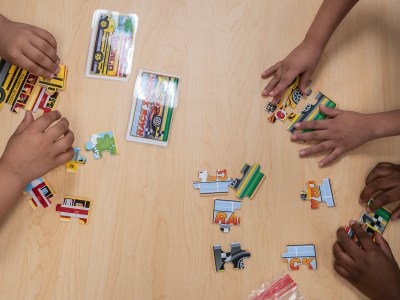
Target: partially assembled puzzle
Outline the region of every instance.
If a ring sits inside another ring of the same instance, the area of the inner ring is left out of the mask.
[[[268,122],[274,123],[278,119],[283,122],[290,121],[290,125],[287,129],[292,133],[295,132],[295,124],[299,122],[327,119],[327,116],[320,112],[319,108],[321,104],[332,108],[336,107],[336,104],[322,93],[318,92],[315,96],[317,102],[313,104],[308,103],[301,113],[297,114],[293,112],[286,112],[287,107],[295,108],[303,96],[299,89],[300,76],[297,76],[282,96],[277,105],[273,105],[270,101],[264,109],[271,114],[268,118]],[[309,80],[307,90],[307,96],[311,95],[312,91],[309,86],[311,82]],[[303,132],[309,131],[311,130],[303,130]]]
[[[25,189],[25,193],[30,193],[28,194],[32,197],[29,201],[30,204],[33,209],[38,208],[36,207],[42,206],[45,208],[51,205],[51,199],[54,195],[55,194],[53,190],[45,178],[46,177],[41,177],[35,180],[34,180],[27,185]]]
[[[314,180],[310,180],[306,182],[306,190],[301,192],[301,200],[306,201],[310,201],[311,209],[315,209],[318,208],[321,202],[325,202],[328,207],[334,207],[335,205],[331,187],[330,183],[330,179],[324,178],[321,185],[317,185]]]
[[[199,189],[201,197],[202,196],[217,194],[221,194],[228,193],[228,188],[232,182],[232,178],[228,177],[226,169],[222,169],[217,171],[215,176],[209,176],[207,171],[200,171],[198,176],[200,180],[193,182],[193,188]]]
[[[315,246],[312,244],[306,244],[304,245],[287,245],[287,252],[282,255],[282,261],[288,263],[289,270],[299,270],[300,265],[304,265],[308,266],[308,269],[312,270],[316,270],[317,266]]]
[[[64,65],[60,65],[60,71],[52,80],[48,80],[27,71],[0,58],[0,110],[5,103],[10,104],[12,112],[17,113],[20,108],[34,112],[36,112],[38,108],[42,109],[45,113],[54,110],[59,95],[58,90],[64,90],[66,85],[67,75],[67,67]]]
[[[65,196],[62,204],[57,204],[56,211],[60,212],[60,220],[63,221],[69,222],[71,218],[77,218],[80,224],[87,224],[89,219],[90,208],[91,200],[86,198],[81,197]]]
[[[224,268],[225,263],[229,262],[233,264],[234,269],[244,269],[244,260],[251,257],[251,253],[247,250],[242,250],[240,243],[231,243],[231,252],[223,252],[220,245],[214,245],[213,248],[216,272],[222,272],[226,269]]]
[[[235,213],[236,210],[241,208],[241,201],[214,199],[213,219],[213,223],[220,225],[220,230],[226,233],[230,231],[230,225],[240,225],[240,217],[237,217]]]
[[[90,137],[90,141],[86,143],[85,147],[87,151],[93,151],[93,155],[95,159],[99,159],[103,157],[103,153],[104,151],[108,151],[112,154],[110,155],[115,155],[119,153],[119,151],[115,136],[114,130],[109,130],[105,131],[93,134]]]

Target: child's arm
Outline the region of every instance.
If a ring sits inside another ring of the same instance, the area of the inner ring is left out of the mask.
[[[379,208],[387,204],[400,200],[400,165],[398,165],[386,162],[382,162],[377,164],[367,177],[365,182],[367,184],[361,193],[359,202],[363,205],[366,205],[371,197],[374,197],[374,201],[367,209],[368,212],[374,211]],[[397,220],[400,216],[400,205],[393,213],[391,217],[392,220]]]
[[[303,42],[296,48],[283,60],[264,71],[261,76],[264,80],[272,76],[273,77],[261,94],[264,96],[269,96],[273,97],[273,103],[277,103],[282,94],[297,75],[301,75],[300,82],[300,89],[305,95],[307,88],[307,82],[310,78],[317,64],[328,41],[336,28],[342,20],[359,0],[324,0],[312,24],[309,29]]]
[[[0,161],[0,221],[7,211],[15,202],[21,194],[27,184],[33,180],[42,176],[51,170],[69,161],[73,157],[74,153],[72,146],[74,139],[74,135],[69,129],[69,124],[66,118],[61,118],[61,114],[57,111],[50,112],[34,120],[31,112],[27,111],[23,120],[9,140]],[[54,126],[50,126],[55,122]]]
[[[361,225],[352,221],[351,226],[360,243],[361,247],[357,245],[354,241],[350,239],[342,227],[337,232],[337,241],[333,247],[333,253],[335,258],[334,267],[337,273],[358,289],[358,290],[371,299],[400,299],[400,269],[395,259],[387,242],[380,234],[376,233],[376,245],[362,228]]]
[[[9,20],[0,14],[0,56],[6,60],[27,70],[37,75],[50,79],[59,72],[59,65],[60,60],[57,54],[57,44],[55,39],[49,32],[34,26],[26,24],[14,22]]]
[[[319,162],[320,167],[325,166],[337,159],[340,155],[357,147],[370,140],[390,136],[400,135],[400,110],[380,113],[368,114],[364,114],[320,106],[320,111],[331,118],[329,119],[317,121],[299,122],[294,127],[299,130],[310,129],[314,129],[315,131],[299,134],[294,134],[290,137],[292,141],[317,141],[318,143],[306,149],[300,151],[299,156],[304,157],[330,150],[330,154]]]

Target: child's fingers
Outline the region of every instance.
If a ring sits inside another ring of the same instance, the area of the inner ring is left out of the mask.
[[[391,219],[392,220],[396,220],[400,218],[400,206],[396,208],[392,214]]]
[[[299,156],[301,157],[305,157],[317,154],[332,149],[333,147],[332,143],[329,141],[324,141],[322,142],[321,142],[308,148],[300,150],[299,152]]]
[[[287,89],[287,88],[293,80],[293,79],[298,75],[292,72],[288,72],[290,73],[285,73],[281,78],[281,79],[277,85],[268,95],[274,97],[279,94],[283,91]]]
[[[363,252],[357,244],[352,240],[349,237],[342,226],[337,231],[337,241],[344,252],[354,260],[361,255],[363,255]]]
[[[281,63],[282,62],[279,62],[274,65],[270,67],[261,74],[261,76],[263,79],[267,79],[269,77],[273,74],[274,74],[276,70],[280,67]]]
[[[341,276],[348,281],[352,283],[354,280],[353,281],[353,276],[351,274],[346,268],[339,264],[340,263],[335,262],[334,264],[334,268],[337,273]]]
[[[319,162],[319,167],[324,167],[331,163],[340,157],[343,152],[343,151],[337,148],[335,148],[330,154]]]
[[[280,80],[280,76],[277,74],[275,74],[275,75],[270,81],[265,88],[262,93],[263,96],[269,96],[269,94],[274,87],[275,89],[275,87],[279,81]]]
[[[351,226],[352,229],[355,235],[357,236],[358,240],[365,251],[370,251],[375,249],[376,245],[372,240],[370,236],[364,231],[360,223],[356,222],[354,222]]]
[[[27,57],[32,61],[39,65],[44,69],[53,74],[57,74],[57,68],[59,68],[57,64],[56,64],[44,53],[31,44],[31,47],[28,48],[23,50],[23,54]]]
[[[63,152],[58,155],[57,154],[56,161],[57,165],[65,164],[73,158],[75,154],[74,149],[71,147],[64,152]]]
[[[34,33],[43,39],[50,44],[50,45],[53,49],[57,50],[57,42],[55,38],[52,34],[45,30],[37,27],[33,26],[33,29]]]
[[[56,151],[59,153],[60,153],[64,152],[71,147],[75,139],[74,135],[72,131],[68,130],[64,135],[64,136],[55,142]]]
[[[297,123],[294,125],[295,129],[300,130],[304,130],[306,129],[311,130],[315,130],[328,129],[329,127],[329,121],[331,120],[318,120],[316,121],[309,121],[301,122]]]
[[[387,177],[379,177],[374,180],[370,181],[364,188],[360,195],[360,203],[365,203],[372,197],[380,190],[385,190],[396,187],[400,183],[398,182],[394,182]]]
[[[337,263],[338,263],[344,266],[351,268],[355,266],[355,261],[350,256],[345,253],[338,242],[336,242],[333,247],[333,253]]]
[[[367,209],[368,212],[377,210],[377,209],[382,207],[387,204],[400,200],[400,186],[395,186],[397,187],[388,190],[376,197],[369,207]]]
[[[20,57],[18,58],[18,62],[15,63],[30,72],[39,76],[42,76],[46,78],[53,78],[54,74],[46,70],[39,65],[35,62],[21,53]]]
[[[320,105],[320,108],[319,108],[322,113],[331,118],[333,118],[343,113],[343,111],[339,109],[335,108],[331,108],[324,105]]]
[[[59,122],[49,128],[45,131],[45,135],[49,138],[50,141],[56,141],[61,137],[68,131],[69,125],[69,121],[64,117],[62,117]]]
[[[44,132],[52,123],[61,118],[61,113],[58,111],[57,110],[44,114],[38,118],[33,122],[31,127],[35,130],[40,132]]]
[[[375,236],[375,241],[378,246],[387,256],[388,257],[394,261],[395,261],[395,259],[392,252],[390,247],[388,243],[383,237],[380,233],[376,233]]]
[[[391,175],[393,172],[393,166],[395,166],[394,164],[385,162],[379,162],[369,174],[367,177],[365,182],[367,185],[374,180],[380,177],[385,177]]]
[[[34,121],[33,115],[31,111],[25,111],[25,114],[23,119],[15,131],[13,135],[17,135],[20,133]]]
[[[48,43],[44,40],[38,37],[37,37],[30,39],[30,43],[48,57],[51,61],[53,63],[58,66],[57,61],[59,61],[59,57],[58,57],[55,49]]]

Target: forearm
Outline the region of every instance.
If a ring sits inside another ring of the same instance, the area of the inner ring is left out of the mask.
[[[305,40],[314,43],[323,49],[324,49],[334,31],[347,14],[358,1],[359,0],[324,0],[315,18],[306,35]]]
[[[12,206],[18,199],[22,194],[22,192],[25,188],[23,183],[14,176],[12,170],[8,170],[7,165],[6,167],[0,158],[0,179],[1,177],[0,184],[0,221],[2,221],[4,217]]]
[[[375,113],[366,115],[366,120],[365,124],[366,124],[365,130],[368,130],[370,133],[370,139],[377,139],[377,138],[393,136],[400,135],[400,109],[395,111],[391,111],[380,113]]]

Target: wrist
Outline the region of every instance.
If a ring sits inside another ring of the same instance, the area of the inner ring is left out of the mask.
[[[362,119],[361,126],[364,130],[366,135],[366,142],[371,140],[379,138],[381,133],[380,134],[380,129],[379,124],[378,126],[374,126],[374,124],[378,124],[380,123],[376,123],[375,117],[374,114],[364,114]]]
[[[0,175],[7,184],[7,185],[11,185],[19,190],[24,190],[26,185],[30,182],[26,182],[26,179],[22,178],[16,171],[5,162],[3,158],[0,158]]]

